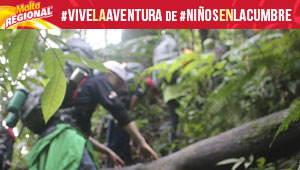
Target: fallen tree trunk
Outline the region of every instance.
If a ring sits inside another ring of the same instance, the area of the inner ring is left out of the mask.
[[[196,170],[194,169],[210,170],[229,169],[221,166],[216,166],[216,163],[225,159],[231,158],[235,158],[243,156],[247,157],[252,153],[256,158],[259,156],[263,156],[267,158],[267,160],[274,160],[299,150],[300,142],[300,127],[299,122],[293,123],[287,131],[280,134],[270,148],[269,146],[279,125],[288,114],[287,110],[282,110],[284,111],[277,112],[270,115],[251,122],[218,135],[198,142],[187,147],[177,152],[147,164],[139,164],[123,168],[120,170]]]

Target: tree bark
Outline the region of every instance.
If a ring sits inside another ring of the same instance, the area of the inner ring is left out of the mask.
[[[191,44],[190,49],[194,51],[195,40],[195,36],[194,31],[193,29],[190,29],[191,35]]]
[[[269,147],[275,134],[277,129],[288,113],[287,110],[283,110],[251,122],[218,135],[198,142],[187,147],[177,152],[153,162],[145,164],[139,164],[123,168],[120,170],[194,170],[198,169],[207,170],[211,170],[228,169],[228,166],[216,166],[216,163],[229,158],[237,158],[243,156],[248,157],[251,153],[257,158],[263,155],[269,161],[280,158],[299,150],[300,142],[300,125],[298,121],[290,125],[289,129],[278,136],[273,144]]]

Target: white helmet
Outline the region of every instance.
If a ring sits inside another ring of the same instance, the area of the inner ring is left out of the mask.
[[[111,71],[117,75],[125,82],[127,82],[131,76],[130,74],[132,73],[128,73],[121,64],[115,61],[110,60],[112,61],[107,61],[102,64],[107,68],[107,69]]]

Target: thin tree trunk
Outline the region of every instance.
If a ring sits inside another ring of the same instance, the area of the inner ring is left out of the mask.
[[[193,29],[190,29],[191,33],[191,45],[190,49],[194,51],[195,38],[194,31]]]

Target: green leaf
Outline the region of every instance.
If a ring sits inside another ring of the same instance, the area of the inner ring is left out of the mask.
[[[208,77],[211,77],[212,72],[213,74],[214,68],[210,65],[205,65],[203,66],[199,69],[197,71],[201,76],[205,76],[204,75]]]
[[[161,62],[163,63],[160,63],[148,68],[147,71],[148,75],[149,74],[156,70],[165,70],[168,66],[169,65],[165,62]]]
[[[254,156],[251,154],[249,157],[249,161],[252,163],[254,160]]]
[[[63,57],[67,60],[69,60],[78,64],[80,64],[84,66],[87,66],[83,63],[85,62],[82,62],[81,58],[78,56],[74,54],[68,54]]]
[[[6,68],[4,64],[1,63],[0,66],[0,70],[1,70],[5,71],[5,67]]]
[[[7,34],[11,32],[11,30],[1,30],[0,33],[0,41],[2,41],[4,39]]]
[[[28,83],[27,81],[23,80],[20,81],[25,88],[31,91],[32,91],[32,89]]]
[[[204,63],[212,64],[214,61],[214,53],[208,53],[201,56],[201,62]]]
[[[29,81],[34,84],[38,86],[44,87],[43,86],[43,85],[41,81],[37,79],[31,77],[27,77],[26,80]]]
[[[58,49],[50,48],[52,49],[48,49],[45,53],[44,51],[43,58],[45,71],[48,77],[51,78],[58,70],[62,70],[65,62],[64,57],[63,58],[64,54],[60,49]]]
[[[251,164],[251,162],[245,162],[244,165],[245,169],[249,169],[248,168]]]
[[[239,162],[236,162],[233,166],[231,170],[235,170],[246,160],[244,159],[246,158],[242,157],[237,161]]]
[[[239,89],[249,81],[255,74],[256,69],[252,69],[246,74],[238,77],[227,82],[221,86],[218,87],[217,90],[212,93],[212,98],[219,100],[228,96]]]
[[[185,53],[180,56],[180,61],[181,59],[183,63],[187,63],[194,60],[200,58],[194,53]]]
[[[178,70],[185,68],[185,66],[191,66],[186,70],[181,74],[186,74],[190,71],[192,70],[188,69],[194,66],[200,65],[200,63],[196,63],[192,61],[194,61],[199,57],[193,53],[190,54],[183,54],[178,58],[171,63],[167,69],[166,74],[166,79],[169,83],[170,82],[172,78],[174,73]],[[193,62],[192,64],[188,64],[191,62]]]
[[[102,71],[107,71],[107,70],[102,63],[96,61],[82,56],[80,56],[82,60],[83,59],[84,60],[86,64],[89,68],[96,69]]]
[[[245,162],[244,165],[245,169],[249,169],[247,168],[252,164],[254,160],[254,156],[251,154],[249,157],[249,162]]]
[[[58,110],[62,103],[66,92],[66,79],[64,73],[61,71],[57,71],[50,80],[47,84],[44,91],[41,102],[42,104],[42,110],[45,122],[46,123],[47,123],[49,119],[53,116],[56,111]]]
[[[46,38],[48,38],[52,40],[54,42],[58,44],[61,44],[70,49],[72,48],[69,46],[69,45],[62,41],[62,38],[56,35],[48,34],[47,32]]]
[[[15,37],[12,42],[8,51],[8,54],[7,54],[9,61],[9,66],[12,77],[14,80],[16,79],[19,72],[23,69],[24,65],[27,61],[32,50],[34,43],[34,41],[38,33],[36,30],[21,30]]]
[[[235,163],[239,161],[239,159],[235,158],[228,158],[230,159],[226,159],[217,163],[218,167],[220,165],[224,165],[231,164]]]
[[[190,63],[182,69],[180,75],[181,77],[189,73],[195,69],[201,65],[199,64],[201,64],[199,60],[195,60],[197,61],[192,61],[194,62]]]
[[[293,122],[294,121],[295,121],[300,118],[300,99],[296,99],[291,105],[288,110],[289,114],[282,123],[278,129],[275,135],[271,144],[275,141],[276,137],[282,132],[287,130],[289,126],[289,124]]]
[[[261,157],[256,160],[257,166],[257,167],[261,169],[264,168],[264,167],[266,160],[264,157]]]
[[[81,65],[86,66],[90,68],[95,69],[102,71],[105,71],[106,73],[107,69],[103,66],[103,64],[94,60],[83,57],[85,56],[81,56],[74,54],[69,54],[64,57],[64,58],[71,61]]]
[[[223,69],[224,65],[225,67],[226,62],[224,61],[220,61],[222,62],[218,62],[215,64],[215,68],[218,69]]]
[[[2,41],[2,40],[5,36],[7,32],[5,30],[1,30],[0,33],[0,41]]]
[[[171,82],[173,75],[174,72],[175,74],[175,71],[182,67],[184,63],[177,59],[174,63],[173,62],[167,70],[166,74],[166,78],[167,82]]]

